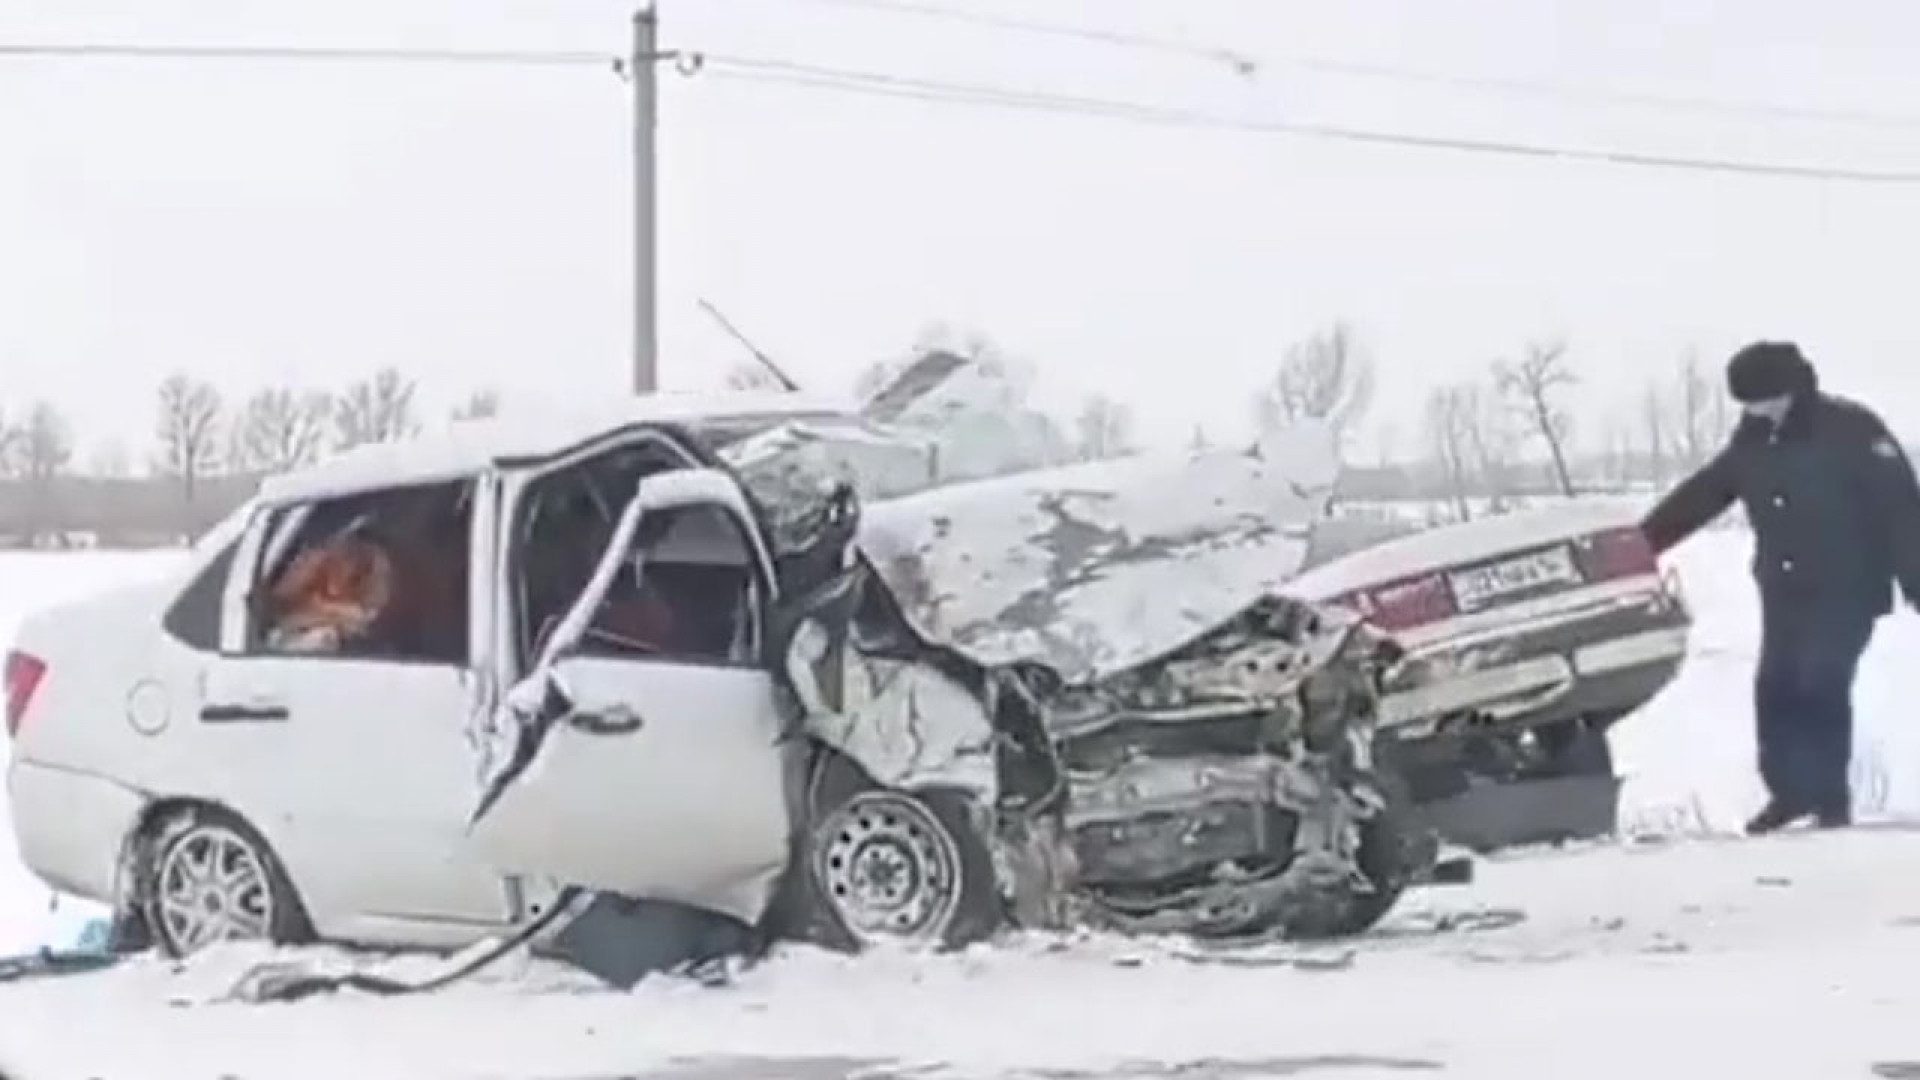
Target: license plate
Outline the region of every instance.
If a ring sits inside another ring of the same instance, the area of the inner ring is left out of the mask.
[[[1448,575],[1458,606],[1463,613],[1476,611],[1514,596],[1564,584],[1578,585],[1582,579],[1568,547],[1560,545],[1486,565],[1453,572]]]

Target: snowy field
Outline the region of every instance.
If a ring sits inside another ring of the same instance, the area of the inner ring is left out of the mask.
[[[1523,853],[1482,863],[1474,886],[1413,894],[1378,934],[1348,945],[1210,957],[1164,943],[1034,941],[955,956],[785,954],[723,988],[658,981],[631,994],[602,993],[561,972],[510,969],[432,996],[386,1002],[352,996],[258,1008],[218,1001],[259,951],[216,952],[181,970],[145,960],[111,973],[0,987],[0,1068],[22,1077],[486,1077],[822,1080],[859,1075],[972,1078],[1045,1076],[1318,1077],[1920,1077],[1920,834],[1897,823],[1920,815],[1920,734],[1906,709],[1920,683],[1899,661],[1920,654],[1920,619],[1905,611],[1882,624],[1858,688],[1861,800],[1876,823],[1843,835],[1728,839],[1757,801],[1748,697],[1757,635],[1742,533],[1706,535],[1677,558],[1699,621],[1695,652],[1678,683],[1619,733],[1617,751],[1629,779],[1624,824],[1637,841],[1574,851]],[[166,556],[85,555],[0,556],[0,640],[20,609],[162,565]],[[82,910],[48,911],[48,896],[13,863],[9,830],[0,826],[0,951],[71,934]]]

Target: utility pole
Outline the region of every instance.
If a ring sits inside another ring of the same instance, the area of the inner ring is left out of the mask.
[[[634,147],[633,208],[633,391],[640,396],[658,391],[657,258],[657,174],[656,131],[658,110],[656,64],[659,59],[657,14],[651,2],[634,14],[632,52],[628,66],[634,89],[633,127]]]

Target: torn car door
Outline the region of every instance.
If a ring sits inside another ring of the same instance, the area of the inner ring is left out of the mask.
[[[718,663],[666,655],[626,655],[596,647],[587,633],[595,614],[618,587],[623,566],[633,567],[635,586],[647,572],[644,554],[634,550],[641,523],[650,514],[686,507],[717,507],[739,527],[757,582],[756,628],[773,587],[767,553],[739,487],[724,472],[683,468],[642,479],[585,588],[541,649],[531,672],[506,696],[498,726],[512,734],[512,754],[492,768],[471,830],[476,848],[505,873],[543,877],[632,897],[681,902],[751,922],[759,918],[787,861],[790,828],[780,714],[773,681],[748,649],[746,663]]]

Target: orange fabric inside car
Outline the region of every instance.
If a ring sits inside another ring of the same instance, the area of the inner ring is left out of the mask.
[[[288,567],[272,591],[277,629],[287,633],[326,629],[350,633],[362,631],[386,605],[392,594],[392,562],[381,547],[356,538],[344,537],[301,553]]]

